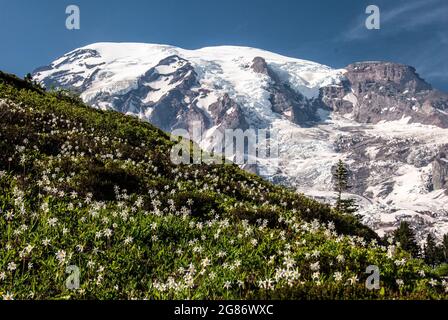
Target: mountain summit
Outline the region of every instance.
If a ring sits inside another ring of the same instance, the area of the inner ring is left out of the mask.
[[[290,58],[256,48],[225,46],[189,50],[163,45],[128,43],[97,43],[69,52],[49,65],[36,70],[32,76],[47,87],[59,87],[77,90],[85,102],[96,108],[104,110],[110,109],[137,116],[168,132],[178,129],[192,130],[193,123],[200,123],[206,133],[196,142],[204,149],[214,148],[209,138],[215,132],[230,129],[265,128],[278,130],[279,157],[275,166],[268,161],[259,166],[248,168],[271,181],[289,186],[323,201],[333,201],[332,172],[337,161],[342,158],[350,167],[352,191],[360,204],[365,223],[380,233],[395,229],[401,220],[410,220],[417,229],[420,237],[429,232],[440,236],[448,232],[448,161],[445,156],[448,150],[448,95],[435,90],[418,75],[415,69],[409,66],[387,62],[367,62],[355,63],[338,70],[313,62]]]

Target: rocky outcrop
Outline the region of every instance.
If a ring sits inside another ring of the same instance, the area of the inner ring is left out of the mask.
[[[355,92],[359,93],[363,93],[374,84],[377,86],[387,86],[390,91],[396,90],[397,92],[401,92],[408,90],[413,93],[432,89],[432,87],[428,84],[418,75],[413,67],[394,63],[382,62],[362,62],[349,65],[346,69],[347,71],[346,76],[352,85]]]
[[[346,68],[345,80],[341,85],[322,88],[320,100],[334,111],[344,115],[350,114],[351,118],[362,123],[377,123],[381,121],[390,121],[406,119],[413,124],[414,122],[448,128],[448,95],[435,90],[421,78],[412,67],[399,64],[382,62],[364,62],[350,65]]]
[[[268,91],[270,92],[270,101],[272,109],[275,112],[282,115],[291,121],[302,126],[308,126],[319,120],[317,113],[317,105],[307,99],[301,94],[291,88],[289,84],[281,81],[274,71],[269,67],[264,58],[260,57],[255,57],[252,63],[252,69],[254,72],[262,74],[269,77],[271,81]]]
[[[281,82],[279,78],[276,74],[268,65],[265,59],[261,57],[255,57],[252,62],[252,66],[251,67],[254,72],[266,75],[267,76],[275,83],[277,83],[277,84]]]
[[[439,190],[444,189],[448,192],[448,146],[444,147],[438,154],[432,164],[432,183],[434,190]]]
[[[117,94],[99,93],[95,98],[95,104],[100,106],[102,104],[112,105],[113,109],[125,113],[140,115],[163,130],[170,132],[176,129],[185,129],[191,132],[192,128],[192,123],[201,123],[203,129],[209,128],[212,124],[206,114],[192,102],[200,94],[192,89],[198,87],[197,74],[193,67],[188,61],[177,56],[173,55],[161,60],[157,65],[149,70],[141,77],[138,80],[135,88],[124,94]]]
[[[240,129],[245,130],[249,128],[249,126],[239,105],[234,101],[230,98],[228,94],[224,94],[224,96],[214,103],[209,106],[209,111],[213,119],[215,125],[219,125],[220,129]]]

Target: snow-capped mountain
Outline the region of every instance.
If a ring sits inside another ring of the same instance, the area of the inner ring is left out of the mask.
[[[73,51],[34,72],[34,78],[48,87],[60,87],[78,90],[85,102],[99,109],[111,109],[140,117],[167,131],[181,128],[190,130],[193,123],[200,122],[206,133],[198,142],[205,149],[213,148],[213,143],[208,138],[214,131],[228,129],[267,128],[278,130],[279,156],[275,164],[266,161],[258,167],[247,168],[275,182],[295,187],[299,191],[324,201],[332,201],[332,171],[336,162],[342,158],[348,163],[351,171],[353,191],[362,207],[364,222],[380,233],[394,229],[402,219],[409,219],[421,235],[432,231],[437,237],[448,232],[448,95],[434,89],[417,75],[412,67],[391,63],[371,62],[356,63],[339,70],[313,62],[286,57],[256,48],[226,46],[189,50],[163,45],[124,43],[97,43]]]

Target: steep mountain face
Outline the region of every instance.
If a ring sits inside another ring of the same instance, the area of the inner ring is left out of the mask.
[[[270,95],[269,102],[270,102],[272,111],[283,116],[290,121],[296,124],[305,125],[318,121],[319,119],[316,106],[314,105],[299,92],[293,90],[287,82],[282,81],[276,73],[269,67],[264,58],[260,57],[255,57],[253,61],[252,68],[255,73],[259,73],[268,77],[270,84],[267,89]]]
[[[70,52],[48,66],[35,70],[34,78],[49,87],[54,86],[79,90],[84,101],[96,108],[115,110],[145,119],[166,131],[181,129],[193,130],[193,126],[200,124],[203,134],[196,140],[202,148],[211,150],[217,146],[210,136],[228,129],[268,129],[278,134],[270,139],[278,145],[278,157],[257,160],[257,164],[244,167],[271,181],[295,187],[299,191],[323,201],[334,201],[331,172],[340,158],[350,164],[352,192],[361,206],[365,223],[380,233],[392,230],[404,219],[411,221],[421,237],[430,231],[438,237],[448,232],[448,163],[445,156],[448,152],[448,95],[435,90],[420,77],[412,67],[387,62],[366,62],[349,65],[345,69],[337,70],[312,62],[282,56],[258,49],[241,47],[217,47],[189,50],[164,45],[98,43]]]
[[[357,122],[375,124],[381,121],[391,121],[406,118],[411,122],[434,125],[444,128],[448,127],[448,95],[432,89],[432,87],[419,77],[414,68],[398,64],[375,62],[350,64],[346,69],[345,75],[346,79],[340,87],[325,88],[322,99],[324,103],[344,116],[349,116]]]

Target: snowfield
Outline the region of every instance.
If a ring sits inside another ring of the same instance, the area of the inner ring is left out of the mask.
[[[176,55],[191,62],[199,76],[201,86],[222,92],[249,102],[255,99],[262,103],[267,99],[261,89],[265,80],[260,75],[249,71],[254,57],[263,57],[282,76],[283,80],[288,81],[292,87],[309,97],[318,95],[320,87],[334,83],[339,83],[344,70],[334,70],[329,67],[309,61],[286,57],[267,51],[248,47],[226,46],[209,47],[196,50],[188,50],[166,45],[131,43],[97,43],[69,52],[66,57],[80,50],[93,50],[99,53],[98,57],[82,55],[71,63],[61,65],[57,71],[69,71],[70,75],[64,80],[68,82],[79,76],[85,79],[91,77],[94,71],[87,66],[101,65],[101,71],[96,76],[97,80],[81,95],[86,101],[90,101],[98,92],[106,92],[114,94],[123,93],[135,88],[137,78],[143,75],[146,71],[155,66],[163,59],[169,56]],[[41,71],[37,79],[41,80],[52,75],[55,70]],[[56,66],[64,62],[65,58],[63,57],[51,63]],[[174,71],[159,69],[160,74]],[[74,85],[81,86],[81,81]]]

